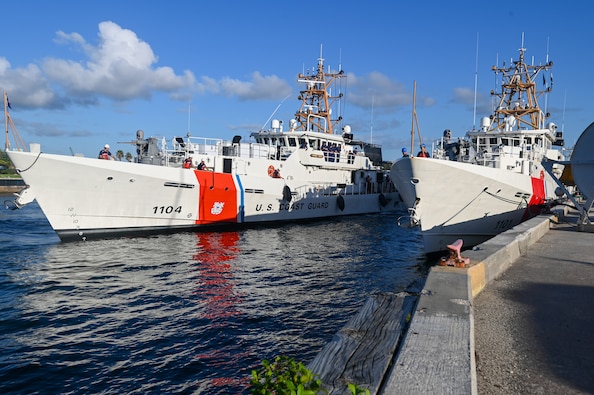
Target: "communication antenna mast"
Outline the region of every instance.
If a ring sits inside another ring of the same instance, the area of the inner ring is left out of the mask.
[[[549,62],[549,38],[547,37],[546,55],[546,59],[545,64],[548,64]],[[546,114],[548,110],[548,101],[549,95],[547,94],[545,94],[545,100],[544,113]],[[565,108],[564,109],[565,111]]]
[[[373,144],[373,125],[374,107],[374,95],[372,95],[372,100],[371,115],[370,134],[370,144]]]
[[[476,49],[475,70],[474,92],[473,116],[473,130],[477,129],[476,128],[476,121],[477,99],[477,95],[478,73],[478,60],[479,38],[479,34],[477,31]]]
[[[190,137],[191,133],[191,103],[189,103],[188,106],[188,126],[187,137]]]

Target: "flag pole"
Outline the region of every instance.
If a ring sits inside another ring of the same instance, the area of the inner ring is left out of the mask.
[[[7,94],[5,89],[3,92],[4,107],[5,123],[5,151],[8,151],[10,147],[9,137],[8,124],[8,119],[7,100]]]

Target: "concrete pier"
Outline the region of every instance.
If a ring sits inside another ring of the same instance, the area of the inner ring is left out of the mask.
[[[472,261],[469,268],[433,267],[402,347],[380,393],[385,394],[467,394],[552,393],[575,394],[594,393],[594,309],[594,233],[579,232],[576,225],[577,213],[571,211],[531,219],[463,254]]]
[[[469,251],[463,252],[462,257],[470,258],[471,266],[464,268],[441,266],[432,267],[408,328],[390,366],[381,382],[371,386],[371,394],[467,394],[552,393],[577,394],[594,393],[594,308],[594,233],[582,231],[592,227],[578,227],[576,211],[559,210],[556,214],[539,216],[523,223]]]

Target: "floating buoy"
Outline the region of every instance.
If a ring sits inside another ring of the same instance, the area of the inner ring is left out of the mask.
[[[388,201],[382,192],[379,196],[379,202],[382,207],[385,207],[388,203]]]
[[[337,200],[337,205],[340,210],[343,211],[345,207],[345,203],[344,198],[342,195],[338,195]]]
[[[285,185],[283,189],[283,200],[290,202],[292,199],[292,194],[290,189],[291,188],[287,186],[289,185]]]

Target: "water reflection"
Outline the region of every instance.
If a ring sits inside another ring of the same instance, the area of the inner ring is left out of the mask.
[[[191,257],[196,263],[196,269],[198,273],[197,289],[195,295],[205,305],[201,316],[211,320],[215,326],[217,321],[240,313],[236,306],[241,303],[241,297],[235,290],[234,267],[233,262],[240,253],[238,242],[240,237],[238,232],[210,232],[206,233],[196,233],[197,243],[197,252]]]
[[[24,234],[24,245],[10,239],[14,248],[1,250],[0,296],[2,303],[0,310],[0,392],[174,392],[239,393],[244,392],[251,370],[264,360],[283,354],[308,362],[364,302],[371,292],[398,292],[424,275],[420,238],[400,230],[392,217],[376,216],[228,232],[188,233],[74,243],[59,243],[39,211],[36,217],[2,219],[3,230],[11,234]]]

